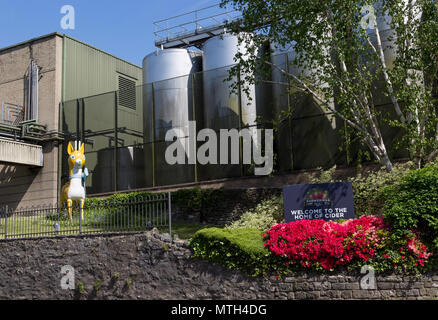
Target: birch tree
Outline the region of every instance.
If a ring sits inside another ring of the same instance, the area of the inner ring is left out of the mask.
[[[257,81],[251,75],[255,71],[276,69],[288,79],[287,84],[291,91],[308,93],[328,112],[341,119],[351,128],[372,154],[388,171],[392,171],[392,162],[381,131],[382,121],[400,130],[402,134],[401,145],[408,150],[410,157],[418,168],[435,159],[438,154],[438,131],[436,91],[438,42],[438,14],[436,0],[393,0],[369,1],[347,0],[223,0],[222,5],[232,6],[242,12],[242,19],[229,25],[231,30],[239,36],[239,42],[247,47],[246,57],[236,55],[235,59],[238,64],[233,71],[247,74],[241,81],[247,83]],[[270,57],[271,51],[261,55],[257,50],[267,39],[278,46],[283,47],[292,45],[296,53],[295,65],[312,71],[307,73],[295,74],[272,63]],[[389,119],[378,105],[383,96],[395,115]]]

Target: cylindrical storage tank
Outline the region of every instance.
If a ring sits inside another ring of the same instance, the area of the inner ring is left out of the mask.
[[[131,146],[127,147],[118,147],[118,168],[117,175],[118,173],[117,184],[118,182],[117,190],[127,190],[134,189],[142,187],[143,178],[144,174],[143,169],[144,164],[140,161],[144,162],[143,155],[143,150],[135,146]]]
[[[273,83],[272,87],[273,117],[278,129],[275,135],[274,151],[277,155],[277,169],[281,172],[334,165],[339,156],[338,145],[338,138],[336,132],[336,122],[327,114],[328,110],[317,103],[311,95],[293,89],[293,85],[288,89],[288,78],[277,68],[273,67],[271,76]],[[300,78],[314,76],[317,71],[295,64],[297,54],[294,49],[294,43],[281,46],[271,42],[271,62],[279,68]]]
[[[286,76],[276,68],[272,68],[272,92],[273,118],[277,125],[277,131],[275,135],[274,151],[277,155],[277,169],[281,172],[285,172],[293,170],[292,130],[291,125],[292,120],[288,118],[284,118],[284,112],[292,112],[292,107],[289,94],[286,86],[288,82],[288,80]],[[294,52],[292,46],[281,47],[271,44],[271,49],[273,52],[271,55],[271,63],[288,72],[292,72],[290,69],[290,61],[294,59]]]
[[[189,131],[189,121],[194,120],[193,89],[192,91],[193,74],[201,70],[201,53],[195,51],[183,49],[167,49],[165,50],[158,50],[146,56],[143,61],[144,105],[144,135],[145,151],[144,155],[146,176],[145,180],[146,186],[157,186],[188,182],[192,182],[195,178],[194,165],[188,165],[189,141],[188,137]],[[171,129],[179,129],[183,136],[178,141],[185,154],[185,164],[170,164],[165,160],[166,149],[174,142],[165,142],[166,132]]]
[[[257,142],[256,133],[256,120],[257,116],[256,99],[256,89],[254,85],[249,85],[247,93],[241,88],[240,92],[233,92],[231,87],[237,78],[227,81],[231,67],[237,63],[233,60],[237,52],[245,53],[245,46],[239,45],[237,36],[229,34],[225,34],[211,38],[203,44],[203,60],[204,120],[204,128],[213,129],[217,134],[218,139],[217,146],[217,164],[220,164],[220,129],[229,129],[249,128],[252,138]],[[229,139],[228,144],[228,164],[219,166],[212,164],[200,165],[201,179],[206,180],[240,176],[248,171],[240,163],[236,164],[231,164],[231,153],[239,151]]]
[[[143,187],[143,169],[144,163],[139,162],[143,159],[143,148],[136,146],[131,146],[127,147],[121,147],[117,148],[117,173],[114,163],[114,148],[106,148],[100,149],[97,153],[97,165],[95,166],[87,179],[88,193],[101,193],[114,191],[115,174],[117,174],[117,191],[124,191]]]

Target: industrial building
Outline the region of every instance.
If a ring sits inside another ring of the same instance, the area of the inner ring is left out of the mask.
[[[0,101],[1,107],[0,132],[0,203],[11,207],[50,204],[57,203],[60,180],[60,155],[58,151],[62,144],[62,101],[117,90],[126,83],[134,86],[142,84],[142,71],[140,67],[63,34],[53,33],[0,49]]]
[[[346,124],[336,119],[308,95],[302,94],[292,100],[285,87],[274,83],[285,82],[281,73],[273,69],[269,80],[233,91],[228,76],[235,54],[245,49],[238,44],[237,37],[226,32],[225,23],[235,18],[227,11],[222,18],[215,14],[211,23],[197,11],[188,14],[189,22],[169,27],[169,19],[156,22],[156,51],[145,54],[142,68],[68,36],[54,33],[0,50],[0,101],[2,108],[0,128],[0,204],[14,207],[54,203],[58,202],[60,186],[68,179],[66,146],[69,140],[85,141],[86,166],[90,174],[85,182],[88,196],[121,191],[157,189],[161,187],[194,184],[221,179],[232,179],[253,176],[253,167],[242,163],[223,165],[193,163],[170,165],[165,161],[165,150],[172,143],[163,139],[170,128],[180,128],[188,137],[189,121],[196,122],[197,130],[208,128],[215,130],[248,128],[254,132],[256,128],[268,128],[275,115],[294,106],[294,116],[281,124],[274,141],[276,172],[282,174],[304,169],[351,164],[362,147],[356,142],[345,143],[342,131]],[[270,43],[273,49],[272,62],[292,72],[293,49],[281,49]],[[381,129],[388,144],[399,134],[390,127]],[[189,149],[189,139],[183,137],[180,141],[185,151]],[[346,149],[340,150],[339,145],[347,145]]]

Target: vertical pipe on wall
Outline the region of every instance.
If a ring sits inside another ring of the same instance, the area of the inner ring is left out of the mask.
[[[63,129],[62,114],[64,112],[65,90],[66,60],[66,45],[65,34],[62,37],[62,63],[61,96],[61,101],[59,111],[59,119],[58,128],[59,132],[63,132],[64,128]],[[60,142],[58,145],[58,157],[57,190],[58,190],[57,195],[57,202],[61,201],[60,200],[60,196],[62,181],[62,168],[63,154],[64,142]]]
[[[118,142],[118,91],[115,91],[115,95],[114,116],[114,182],[113,180],[114,186],[114,191],[117,191],[118,173],[118,152],[117,148]]]
[[[80,99],[76,99],[76,133],[75,140],[78,140],[80,136],[80,120],[79,122],[80,116]]]
[[[85,143],[85,102],[83,98],[81,100],[82,109],[80,110],[82,111],[81,116],[81,124],[80,139],[78,139],[84,143]]]
[[[60,201],[61,186],[62,182],[61,180],[62,176],[62,170],[63,152],[63,148],[64,144],[62,142],[58,142],[58,163],[57,168],[58,166],[57,177],[57,189],[56,202]],[[59,105],[59,110],[58,119],[59,123],[58,124],[58,128],[59,132],[63,132],[62,111],[63,113],[64,107],[64,103],[62,100]]]

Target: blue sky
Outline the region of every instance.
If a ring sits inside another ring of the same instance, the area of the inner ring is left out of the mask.
[[[214,4],[220,0],[121,0],[117,1],[101,0],[0,0],[0,48],[5,47],[43,35],[54,32],[64,33],[141,66],[142,58],[154,50],[154,29],[153,22]],[[75,13],[75,30],[65,30],[61,28],[61,20],[65,14],[61,14],[61,8],[65,5],[70,5],[74,7]]]

